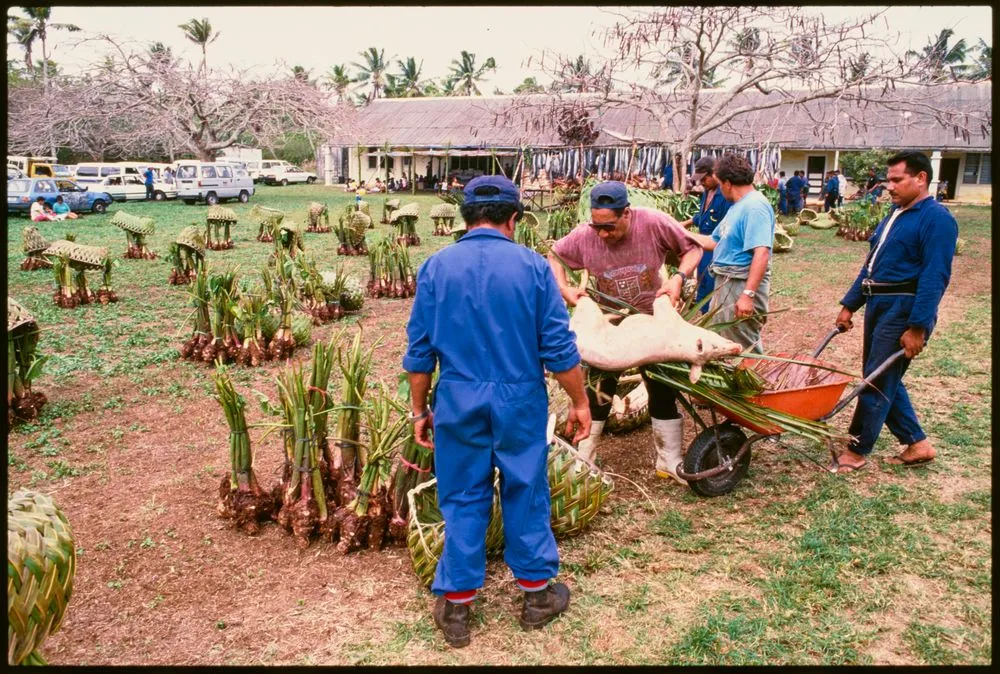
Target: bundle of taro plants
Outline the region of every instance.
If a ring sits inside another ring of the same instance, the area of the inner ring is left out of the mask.
[[[365,408],[365,416],[368,439],[367,447],[362,445],[358,454],[362,468],[354,499],[338,509],[339,537],[338,550],[345,553],[363,547],[376,550],[381,549],[386,538],[392,505],[389,490],[393,459],[407,439],[408,421],[404,413],[405,407],[380,389]]]
[[[204,259],[205,244],[203,235],[197,226],[192,225],[183,229],[169,249],[169,258],[172,265],[172,271],[167,281],[172,285],[185,285],[191,283],[197,275],[197,267]]]
[[[209,288],[207,267],[203,261],[198,261],[197,270],[190,293],[193,310],[190,320],[192,328],[191,336],[180,346],[179,353],[183,359],[196,360],[201,360],[204,348],[212,341],[211,310],[212,297]]]
[[[368,292],[370,296],[376,298],[381,297],[404,298],[412,297],[416,291],[416,282],[407,249],[390,239],[383,239],[369,251],[370,273]]]
[[[392,516],[389,526],[390,540],[405,540],[407,536],[407,527],[409,512],[409,492],[420,484],[434,478],[433,467],[433,451],[418,444],[415,438],[414,429],[411,424],[406,434],[406,440],[399,452],[399,458],[391,480]],[[402,374],[400,389],[397,393],[397,398],[401,401],[406,401],[410,398],[409,385],[405,374]],[[406,407],[404,402],[400,408],[405,411]]]
[[[278,229],[273,241],[274,242],[275,250],[269,261],[277,261],[284,254],[290,258],[294,259],[299,251],[305,251],[302,235],[298,227],[294,222],[285,221]]]
[[[390,217],[390,223],[399,228],[399,233],[396,238],[396,242],[402,246],[420,246],[420,239],[416,232],[416,224],[419,218],[419,206],[415,203],[408,203],[392,213]]]
[[[431,206],[430,213],[430,217],[434,223],[433,236],[450,236],[452,233],[452,228],[457,215],[457,209],[454,204],[446,203],[442,203]]]
[[[549,213],[547,220],[547,232],[546,239],[552,242],[557,241],[571,232],[576,223],[574,211],[568,208],[562,208]]]
[[[535,228],[532,223],[537,221],[533,215],[525,212],[525,216],[531,215],[530,219],[526,217],[522,218],[515,226],[514,235],[514,241],[530,249],[537,251],[542,245],[543,241],[538,235]]]
[[[258,224],[257,241],[269,243],[273,241],[279,227],[284,217],[284,213],[280,210],[262,206],[257,204],[250,210],[249,217],[252,222]]]
[[[207,363],[216,362],[227,363],[236,360],[241,348],[241,344],[236,332],[235,325],[236,314],[235,309],[239,299],[236,285],[237,277],[236,269],[212,275],[208,280],[208,288],[212,310],[212,340],[202,348],[201,359]]]
[[[36,418],[47,399],[43,392],[32,392],[32,383],[41,373],[43,365],[47,357],[38,355],[37,348],[40,332],[34,317],[20,304],[8,297],[7,304],[8,358],[8,390],[7,394],[8,416],[8,432],[15,420],[30,420]]]
[[[279,279],[273,285],[272,296],[279,310],[279,317],[278,326],[268,345],[268,352],[271,359],[278,360],[289,358],[294,350],[296,343],[292,322],[292,311],[295,300],[295,289],[292,283]]]
[[[222,405],[230,430],[229,437],[230,474],[222,479],[219,488],[217,511],[221,517],[230,521],[234,526],[253,536],[259,532],[261,523],[270,519],[274,513],[274,501],[271,495],[260,487],[253,468],[253,457],[245,414],[246,400],[236,392],[226,368],[220,364],[213,375],[216,392],[213,397]]]
[[[343,283],[342,274],[338,274],[339,281],[334,283],[340,287],[330,287],[326,285],[313,260],[304,253],[295,258],[295,267],[298,276],[296,286],[302,310],[311,317],[316,325],[342,318],[344,314],[340,301]]]
[[[336,233],[339,242],[337,254],[347,256],[364,255],[368,254],[365,238],[366,231],[372,224],[369,216],[363,212],[356,210],[353,204],[349,204],[339,218]]]
[[[327,233],[331,231],[329,219],[329,210],[327,204],[316,202],[311,202],[308,211],[308,225],[305,231],[315,233]]]
[[[60,240],[52,243],[45,252],[52,265],[57,288],[53,298],[56,305],[63,308],[70,308],[98,301],[102,304],[119,301],[111,285],[111,271],[114,264],[106,249],[79,244],[68,240]],[[103,272],[101,289],[96,294],[90,289],[85,272],[94,270]]]
[[[120,210],[115,212],[110,222],[124,231],[127,238],[127,249],[123,257],[127,259],[154,259],[158,256],[147,248],[145,238],[154,232],[153,218],[135,216]]]
[[[246,285],[241,289],[239,298],[232,310],[240,333],[241,341],[240,349],[236,356],[236,361],[238,365],[256,367],[269,358],[264,330],[264,324],[269,318],[270,300],[266,291],[262,288]]]
[[[231,237],[230,227],[237,222],[237,216],[232,209],[217,205],[208,208],[205,233],[206,247],[215,250],[232,249],[234,245]],[[214,241],[212,234],[214,229]]]
[[[52,267],[52,263],[44,257],[43,253],[48,248],[49,244],[41,235],[36,226],[29,226],[24,228],[23,233],[23,250],[26,255],[25,259],[21,262],[20,269],[26,271],[31,271],[39,269],[47,269]]]

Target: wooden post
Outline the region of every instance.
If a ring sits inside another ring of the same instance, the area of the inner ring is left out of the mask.
[[[415,191],[416,191],[414,178],[415,158],[415,151],[411,147],[411,158],[410,173],[411,195],[415,195]]]

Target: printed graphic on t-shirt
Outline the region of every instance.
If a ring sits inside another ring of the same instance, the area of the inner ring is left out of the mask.
[[[597,277],[598,290],[605,294],[619,298],[627,302],[632,303],[643,293],[654,291],[653,271],[643,264],[621,267],[608,271]]]

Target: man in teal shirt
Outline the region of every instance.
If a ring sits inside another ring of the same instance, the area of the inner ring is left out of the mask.
[[[712,264],[709,269],[715,280],[715,293],[712,305],[717,308],[715,323],[739,322],[720,330],[720,334],[741,344],[750,351],[763,353],[760,334],[768,308],[770,259],[775,227],[775,214],[767,198],[753,187],[754,169],[745,158],[732,154],[726,154],[718,161],[716,173],[723,195],[733,204],[711,236],[692,235],[708,251],[714,251]]]

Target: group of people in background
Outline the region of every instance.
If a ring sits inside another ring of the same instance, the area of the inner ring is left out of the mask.
[[[63,197],[59,195],[52,206],[49,206],[44,197],[39,196],[29,209],[29,214],[30,218],[33,222],[54,221],[60,221],[68,219],[77,219],[79,216],[71,210],[68,204],[65,203]]]

